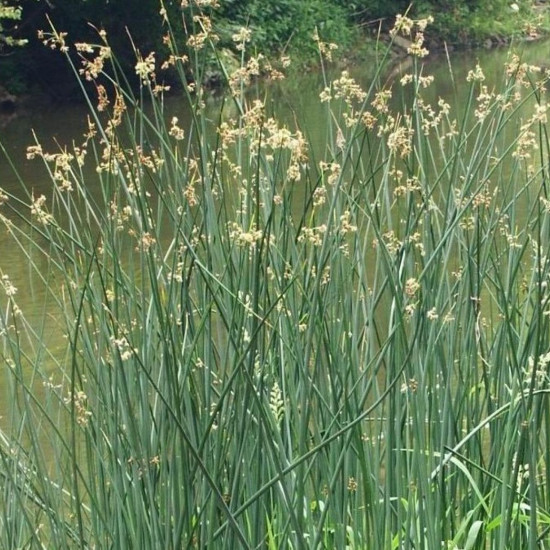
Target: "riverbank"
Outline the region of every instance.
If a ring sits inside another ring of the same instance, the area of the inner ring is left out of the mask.
[[[231,73],[244,59],[234,37],[241,25],[249,27],[248,46],[251,52],[263,52],[272,68],[279,69],[282,59],[292,58],[291,71],[298,73],[314,70],[319,66],[319,42],[339,46],[330,52],[333,63],[348,67],[373,62],[380,48],[392,43],[389,33],[398,11],[407,12],[407,7],[396,2],[384,10],[365,0],[344,5],[335,0],[321,3],[323,7],[313,13],[299,0],[280,0],[268,8],[256,6],[256,2],[249,2],[246,7],[236,8],[238,2],[222,5],[212,11],[212,27],[205,33],[200,27],[202,21],[190,7],[178,14],[173,12],[169,15],[177,22],[170,28],[185,56],[191,53],[189,36],[194,32],[202,33],[216,44],[216,56],[203,48],[200,55],[206,67],[200,78],[210,88],[225,86],[225,76],[217,69],[220,55]],[[45,16],[50,17],[58,30],[68,31],[67,43],[83,40],[98,41],[97,33],[87,24],[83,25],[82,18],[87,18],[106,31],[110,47],[117,53],[120,65],[116,70],[122,70],[137,89],[140,81],[135,74],[135,53],[155,51],[160,65],[170,54],[161,38],[166,30],[158,13],[149,6],[147,15],[151,20],[148,33],[144,33],[139,15],[122,12],[116,20],[112,7],[80,14],[76,24],[76,14],[44,11],[40,18],[33,13],[33,22],[22,21],[29,43],[27,47],[14,50],[0,59],[0,81],[4,87],[3,96],[9,98],[10,117],[24,103],[23,98],[64,104],[81,98],[81,90],[61,56],[36,38],[37,31],[48,26]],[[489,48],[504,46],[513,41],[533,41],[550,34],[550,4],[546,2],[484,2],[480,0],[472,8],[458,1],[444,8],[439,3],[422,2],[410,16],[434,18],[425,32],[425,48],[433,53],[482,47]],[[409,54],[407,50],[413,36],[392,44],[392,57],[397,60]],[[170,72],[159,71],[163,82],[176,88],[180,77]],[[195,79],[198,75],[188,72],[187,79]],[[123,33],[120,25],[122,20],[125,24]],[[202,1],[201,7],[212,3]],[[319,40],[311,38],[315,33]],[[286,11],[280,9],[283,3]]]
[[[550,2],[537,2],[530,6],[521,6],[512,2],[493,17],[482,17],[479,13],[456,10],[450,13],[436,12],[425,32],[424,44],[428,52],[435,54],[442,52],[469,50],[478,48],[489,49],[508,46],[513,42],[534,42],[550,36]],[[380,40],[387,45],[391,45],[394,59],[408,56],[408,48],[412,45],[412,41],[401,37],[391,37],[389,31],[395,19],[374,21],[363,29],[362,39],[364,47],[360,54],[365,55],[365,50],[370,51],[379,49],[378,43]],[[342,57],[353,62],[358,61],[353,48],[348,52],[343,52]]]

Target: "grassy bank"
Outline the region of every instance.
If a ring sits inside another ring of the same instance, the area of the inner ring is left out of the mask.
[[[511,56],[498,90],[488,90],[480,66],[469,73],[469,100],[463,113],[442,101],[430,106],[422,98],[431,81],[422,68],[424,22],[398,18],[393,33],[413,41],[414,67],[391,91],[380,80],[390,50],[382,50],[371,88],[363,91],[345,72],[318,92],[326,111],[327,141],[323,151],[311,150],[305,128],[284,126],[246,86],[260,72],[283,76],[259,57],[247,57],[248,31],[236,31],[234,38],[244,64],[227,77],[231,92],[217,118],[207,114],[204,91],[186,80],[191,69],[200,83],[205,59],[217,50],[206,16],[197,13],[197,29],[189,43],[190,59],[183,58],[166,21],[168,60],[138,51],[135,71],[142,84],[138,96],[124,83],[104,35],[93,45],[76,46],[82,61],[73,70],[96,85],[97,95],[86,95],[91,113],[83,143],[51,152],[33,144],[27,154],[49,167],[52,185],[49,196],[33,196],[31,182],[22,182],[23,197],[1,193],[2,220],[15,245],[28,257],[34,283],[47,284],[58,311],[37,324],[16,306],[19,293],[7,270],[2,272],[1,352],[12,401],[0,439],[0,545],[5,548],[327,548],[374,549],[450,548],[533,549],[550,544],[549,422],[549,254],[548,140],[542,88],[547,75]],[[192,119],[187,125],[165,113],[159,71],[165,61],[179,73]],[[44,336],[57,322],[67,345],[61,350],[49,348]],[[404,85],[411,99],[398,112],[390,107],[389,97]],[[56,32],[44,37],[53,49],[73,48]],[[316,46],[323,60],[330,54],[330,46],[318,39]]]
[[[530,2],[484,2],[473,8],[459,2],[449,9],[442,9],[434,18],[434,24],[431,34],[436,44],[446,43],[458,47],[501,45],[514,40],[532,40],[548,35],[550,28],[550,19],[547,5]]]

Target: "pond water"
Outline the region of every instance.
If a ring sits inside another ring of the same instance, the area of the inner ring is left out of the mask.
[[[16,195],[25,196],[24,190],[37,196],[48,193],[51,183],[43,165],[38,161],[26,160],[26,148],[37,140],[43,144],[45,150],[56,151],[57,143],[61,146],[81,142],[86,126],[87,108],[83,105],[70,105],[47,109],[31,109],[0,127],[0,141],[11,161],[0,154],[0,187]],[[435,80],[429,91],[435,104],[439,96],[457,108],[457,113],[468,99],[466,75],[479,61],[486,75],[486,83],[490,87],[501,78],[504,64],[509,54],[507,49],[453,53],[448,57],[441,54],[426,59],[424,72],[434,76]],[[290,122],[297,120],[305,132],[313,149],[322,153],[326,130],[324,126],[325,114],[324,106],[317,100],[323,87],[323,75],[319,72],[312,72],[278,85],[271,85],[264,91],[273,110],[280,117]],[[17,297],[18,304],[25,314],[50,343],[47,347],[52,350],[65,346],[61,333],[45,326],[43,321],[48,319],[48,303],[45,299],[44,290],[34,277],[30,277],[29,258],[13,242],[11,237],[3,229],[0,233],[0,275],[9,274],[10,279],[19,290]],[[531,64],[542,65],[550,58],[550,41],[522,45],[519,49],[523,60]],[[351,67],[350,73],[366,90],[374,68],[368,65]],[[182,110],[180,98],[171,97],[167,102],[168,112],[177,113],[182,121],[186,115]],[[219,108],[220,101],[212,99],[210,107],[214,115]],[[0,315],[5,308],[5,295],[0,295]],[[394,101],[401,102],[407,99],[396,95]],[[41,258],[33,256],[31,261],[38,262],[39,269]],[[394,77],[400,73],[397,67]],[[17,167],[16,173],[10,165]]]

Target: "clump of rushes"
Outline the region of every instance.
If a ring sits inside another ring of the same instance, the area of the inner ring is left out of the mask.
[[[52,178],[51,194],[23,198],[0,193],[3,224],[49,291],[49,314],[39,323],[17,307],[17,283],[2,271],[1,351],[13,400],[0,441],[0,546],[7,548],[493,548],[537,548],[550,543],[549,427],[550,284],[547,109],[541,92],[548,75],[511,55],[498,90],[486,87],[481,66],[469,73],[469,98],[463,113],[441,100],[432,105],[424,97],[433,80],[421,63],[425,22],[399,17],[395,30],[412,41],[413,71],[391,87],[381,86],[385,56],[368,91],[345,72],[318,91],[326,112],[326,147],[317,153],[305,140],[306,130],[283,124],[246,90],[249,79],[269,70],[261,57],[247,56],[248,31],[235,34],[244,58],[240,70],[227,75],[232,116],[222,113],[214,131],[205,111],[205,93],[198,84],[206,48],[216,48],[206,0],[197,1],[186,54],[179,52],[166,20],[167,65],[180,71],[190,114],[189,125],[164,111],[161,63],[152,52],[137,52],[136,71],[143,85],[136,98],[125,85],[103,32],[95,45],[71,44],[61,32],[43,36],[49,45],[81,53],[82,64],[73,67],[98,95],[86,95],[90,109],[87,134],[79,145],[49,153],[36,143],[27,154],[44,162]],[[411,88],[410,101],[397,111],[390,97],[402,86]],[[67,347],[48,347],[53,317]],[[316,37],[322,57],[334,49]]]

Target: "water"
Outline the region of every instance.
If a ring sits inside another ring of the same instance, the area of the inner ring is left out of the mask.
[[[55,152],[61,147],[80,143],[86,130],[87,107],[83,105],[70,105],[53,109],[31,109],[0,128],[0,140],[17,170],[16,174],[4,156],[0,156],[0,187],[22,198],[31,193],[36,197],[49,194],[51,181],[41,161],[26,159],[26,148],[38,140],[47,151]],[[38,278],[32,275],[27,255],[15,246],[11,236],[4,229],[0,233],[0,275],[7,274],[18,289],[17,303],[36,330],[42,330],[49,350],[63,349],[65,342],[62,335],[63,330],[48,320],[55,309],[54,301]],[[324,121],[326,116],[325,106],[318,101],[319,92],[324,88],[322,72],[313,72],[280,84],[271,84],[261,91],[268,97],[267,104],[278,116],[291,124],[296,120],[304,130],[318,158],[324,153],[325,133]],[[509,50],[497,50],[453,53],[449,58],[442,54],[429,58],[425,63],[424,74],[434,76],[435,80],[427,92],[427,101],[436,104],[439,97],[446,99],[459,113],[467,100],[468,92],[467,74],[478,62],[483,68],[489,89],[500,80]],[[521,46],[522,59],[531,64],[540,65],[550,58],[550,41]],[[367,65],[350,68],[351,75],[367,90],[374,67]],[[179,98],[169,98],[167,106],[169,112],[178,114],[184,126],[185,115]],[[45,258],[34,254],[31,259],[42,273],[47,273],[48,264]],[[213,118],[217,117],[220,101],[213,99],[210,106]],[[24,222],[12,216],[16,228],[26,231]],[[6,309],[6,299],[3,293],[0,297],[0,315]],[[394,102],[406,102],[408,98],[395,94]],[[98,181],[91,172],[89,180],[92,186]],[[391,78],[399,79],[398,67]],[[329,77],[336,77],[339,72],[333,72]]]

